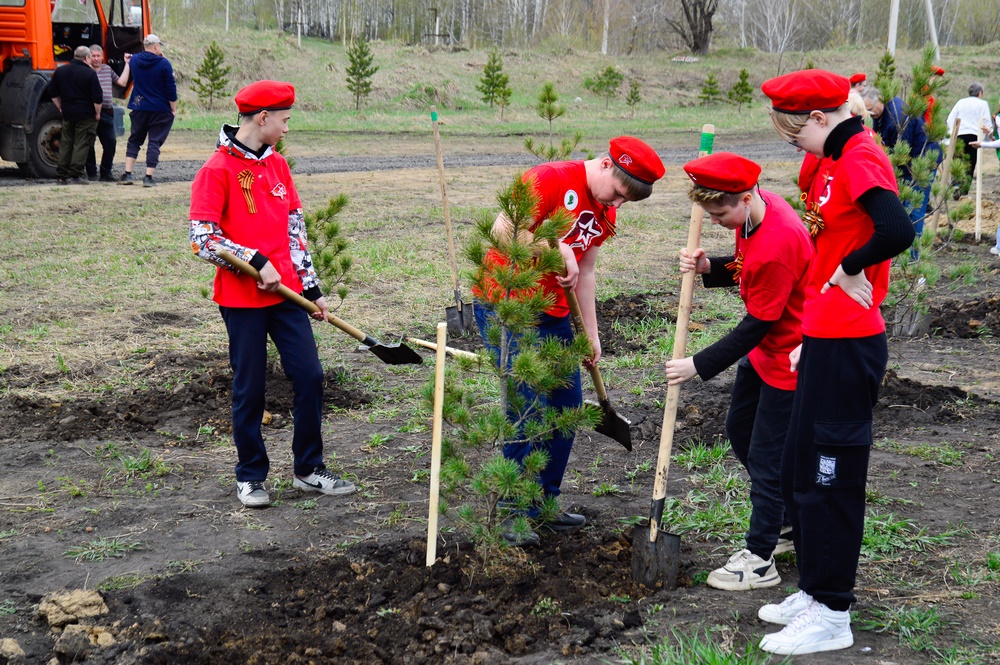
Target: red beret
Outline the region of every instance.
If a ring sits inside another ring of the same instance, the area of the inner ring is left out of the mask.
[[[789,114],[807,114],[814,110],[825,112],[836,110],[847,101],[850,85],[847,78],[825,70],[809,69],[794,72],[765,81],[760,89],[771,100],[773,110]]]
[[[934,67],[932,71],[933,76],[934,75],[941,76],[945,76],[945,71],[943,68],[939,67]]]
[[[648,144],[637,138],[629,136],[620,136],[610,141],[609,152],[610,156],[617,166],[636,179],[649,185],[664,176],[665,168],[657,153]]]
[[[240,114],[248,115],[264,110],[288,110],[294,105],[295,97],[295,91],[293,85],[289,83],[270,80],[262,80],[251,84],[241,89],[234,98]]]
[[[852,86],[860,82],[866,81],[866,74],[858,72],[860,73],[856,73],[849,77],[849,81]]]
[[[733,193],[741,193],[750,190],[758,183],[761,167],[753,161],[737,154],[725,152],[720,152],[695,159],[685,164],[683,168],[694,184],[709,189]]]

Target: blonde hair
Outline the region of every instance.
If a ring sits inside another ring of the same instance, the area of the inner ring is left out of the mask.
[[[847,105],[848,109],[853,115],[861,117],[864,122],[867,122],[871,116],[865,104],[864,99],[856,90],[851,89],[848,95]]]
[[[770,116],[773,124],[780,137],[787,142],[797,145],[797,136],[802,129],[807,123],[810,117],[810,113],[785,113],[771,109]],[[836,109],[825,113],[829,114],[838,111],[848,109],[849,100]]]
[[[736,193],[713,189],[699,185],[693,185],[688,193],[688,197],[692,202],[702,204],[721,205],[731,207],[735,206],[746,192],[742,192]]]

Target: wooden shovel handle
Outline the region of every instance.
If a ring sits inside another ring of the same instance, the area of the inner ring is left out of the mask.
[[[257,281],[261,281],[259,273],[255,268],[248,263],[238,258],[228,251],[223,249],[219,249],[215,252],[218,256],[241,272],[253,278]],[[322,311],[315,303],[296,293],[282,283],[278,289],[278,293],[288,300],[298,305],[311,313]],[[332,314],[327,313],[327,321],[361,342],[365,341],[368,336],[363,332]]]
[[[446,192],[446,182],[436,108],[436,106],[431,106],[431,115],[437,166],[441,192],[443,216],[446,229],[449,259],[453,280],[453,289],[456,293],[457,306],[460,312],[462,307],[461,298],[458,294],[459,288],[458,271],[453,232]]]
[[[659,447],[649,529],[649,540],[654,543],[658,537],[659,519],[662,515],[668,477],[680,390],[680,383],[668,387]],[[688,331],[696,275],[694,270],[683,273],[674,341],[672,359],[677,360],[685,357]],[[700,244],[703,211],[699,203],[692,204],[686,250],[692,255]],[[711,151],[711,138],[714,134],[714,126],[707,124],[702,127],[702,149],[699,156],[703,156]]]
[[[450,354],[454,357],[463,357],[472,360],[479,360],[479,356],[472,352],[447,346],[445,349],[446,353]],[[416,338],[408,337],[406,341],[415,345],[437,351],[438,347],[437,344]]]

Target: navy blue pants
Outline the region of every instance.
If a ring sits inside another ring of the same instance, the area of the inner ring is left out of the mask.
[[[165,141],[172,127],[174,116],[171,112],[153,112],[133,110],[130,114],[131,129],[126,148],[126,157],[137,158],[141,145],[148,139],[148,144],[146,150],[146,168],[157,168],[161,146]]]
[[[853,592],[862,541],[865,515],[865,491],[870,450],[872,443],[872,410],[878,398],[878,388],[885,372],[888,356],[886,336],[879,334],[871,337],[830,339],[804,337],[798,369],[798,379],[782,466],[782,489],[791,518],[800,576],[799,587],[834,611],[846,611],[855,599]]]
[[[576,433],[564,434],[557,432],[551,438],[539,444],[525,443],[507,443],[503,451],[504,457],[522,464],[524,459],[537,447],[546,451],[550,457],[549,463],[541,473],[539,480],[546,497],[558,497]],[[547,396],[540,396],[540,407],[567,408],[579,408],[582,404],[582,387],[580,373],[577,369],[568,386],[557,389]],[[569,316],[555,318],[543,313],[536,328],[541,338],[555,337],[569,344],[574,336]],[[476,301],[473,305],[477,323],[486,348],[496,354],[499,363],[499,348],[487,343],[486,332],[490,320],[496,317],[492,309]],[[518,392],[529,403],[533,403],[538,396],[530,387],[518,383]],[[514,421],[522,415],[509,412],[508,417]],[[516,337],[513,341],[511,357],[516,354]]]
[[[324,469],[321,429],[323,386],[323,372],[309,318],[303,309],[287,301],[276,305],[260,308],[219,307],[229,335],[230,362],[233,373],[233,401],[232,405],[233,433],[238,456],[235,473],[238,481],[264,481],[268,474],[269,462],[261,431],[261,424],[265,403],[265,380],[267,360],[267,336],[271,337],[279,352],[285,374],[292,383],[294,392],[292,449],[294,460],[294,474],[307,477],[312,471]]]
[[[751,482],[750,497],[752,508],[749,527],[746,537],[747,549],[763,559],[769,559],[776,545],[785,517],[785,506],[781,486],[781,462],[787,436],[794,395],[794,391],[779,389],[766,384],[745,356],[738,363],[731,403],[726,422],[726,431],[735,454],[750,475]]]
[[[97,129],[97,137],[102,147],[102,156],[100,164],[100,176],[111,177],[115,154],[117,137],[115,133],[114,122],[114,115],[112,109],[102,109],[101,116]],[[86,165],[86,171],[89,176],[98,175],[98,170],[95,147],[92,145],[88,154]]]

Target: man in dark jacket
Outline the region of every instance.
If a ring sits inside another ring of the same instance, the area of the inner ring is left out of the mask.
[[[100,115],[103,97],[101,86],[97,75],[90,66],[91,52],[87,46],[78,46],[74,52],[74,59],[69,63],[56,69],[50,81],[49,92],[53,102],[62,114],[63,118],[57,169],[58,184],[84,184],[88,182],[83,176],[88,153],[93,147]]]
[[[119,184],[133,185],[132,169],[137,159],[140,147],[148,137],[146,152],[146,169],[143,185],[147,187],[155,186],[153,175],[158,163],[160,147],[167,137],[176,114],[177,93],[173,70],[169,61],[163,56],[161,40],[156,34],[149,34],[143,39],[144,50],[131,58],[129,62],[133,83],[133,87],[128,106],[130,110],[131,131],[126,150],[125,171]]]

